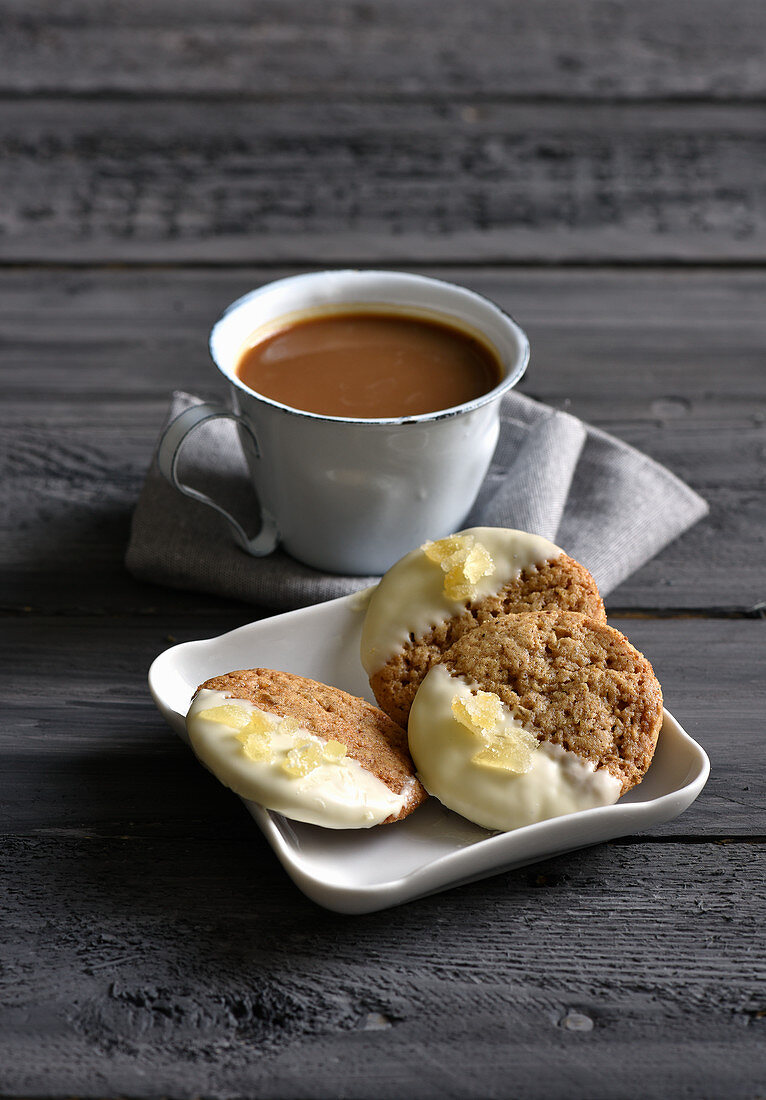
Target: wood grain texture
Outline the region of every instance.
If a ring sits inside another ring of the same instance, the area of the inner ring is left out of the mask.
[[[215,610],[215,601],[174,595],[130,580],[122,566],[131,513],[173,388],[222,394],[206,351],[207,330],[226,304],[247,290],[292,269],[236,271],[46,271],[0,273],[0,335],[4,344],[0,377],[0,492],[4,498],[0,529],[6,547],[0,606],[41,611],[131,611],[155,607]],[[522,390],[612,432],[651,455],[687,480],[711,502],[711,516],[632,577],[609,598],[612,609],[754,612],[766,600],[763,563],[766,556],[766,373],[764,369],[766,277],[760,272],[552,271],[470,268],[427,268],[429,272],[476,288],[512,312],[530,335],[534,357]]]
[[[680,106],[543,104],[471,104],[454,99],[448,103],[276,102],[265,104],[192,102],[66,101],[0,102],[0,260],[269,262],[396,262],[416,256],[422,261],[513,262],[694,260],[763,261],[766,256],[766,206],[761,167],[766,161],[766,106]]]
[[[141,618],[5,620],[0,654],[6,673],[3,727],[0,738],[5,765],[0,775],[0,830],[5,833],[135,835],[252,836],[255,827],[237,801],[195,763],[189,753],[166,728],[149,699],[145,676],[152,659],[174,641],[213,636],[249,621],[242,613],[201,619]],[[684,620],[610,619],[650,659],[663,687],[666,706],[711,755],[713,773],[704,794],[681,818],[649,834],[673,836],[766,835],[766,775],[753,763],[761,758],[766,706],[766,681],[763,676],[766,631],[762,622],[688,619]]]
[[[0,787],[0,923],[0,1095],[17,1097],[402,1098],[761,1098],[766,1077],[765,818],[766,400],[766,70],[762,60],[766,9],[760,1],[484,0],[479,1],[314,0],[4,0],[0,12],[0,656],[3,672]],[[205,335],[224,305],[252,287],[293,270],[350,263],[421,269],[477,288],[513,313],[532,337],[533,359],[523,390],[632,442],[688,480],[711,502],[711,516],[612,593],[609,616],[654,663],[669,708],[711,754],[712,776],[697,803],[670,824],[376,915],[348,919],[318,909],[294,888],[237,798],[218,785],[164,726],[147,693],[148,664],[173,642],[215,635],[261,615],[258,608],[136,583],[121,565],[133,506],[173,387],[216,395]]]
[[[0,1017],[0,1089],[7,1095],[274,1097],[573,1097],[758,1096],[766,1069],[766,968],[759,910],[764,904],[764,865],[756,844],[603,845],[386,912],[352,919],[321,911],[297,892],[257,837],[249,841],[11,840],[0,854],[7,895]]]
[[[553,0],[472,3],[444,0],[437,6],[390,0],[350,3],[327,0],[319,6],[309,0],[218,0],[214,6],[203,0],[138,0],[96,4],[89,0],[4,0],[0,25],[0,92],[92,94],[236,94],[257,97],[420,97],[452,99],[457,95],[504,97],[694,97],[727,98],[764,97],[766,82],[760,48],[766,29],[766,15],[757,0],[737,0],[735,17],[725,0],[697,0],[693,6],[648,0],[642,3]]]

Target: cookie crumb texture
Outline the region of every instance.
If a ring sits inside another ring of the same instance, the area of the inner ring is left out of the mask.
[[[370,676],[371,688],[379,705],[397,724],[406,727],[415,693],[430,667],[441,659],[443,653],[468,632],[503,615],[548,610],[570,611],[584,614],[597,621],[606,622],[604,606],[595,581],[587,569],[563,552],[559,557],[524,570],[495,594],[469,604],[463,612],[445,620],[418,636],[411,636],[402,649],[393,655],[383,667]]]
[[[415,771],[409,751],[406,732],[377,707],[340,689],[286,672],[258,668],[235,671],[209,679],[197,689],[221,692],[231,697],[247,701],[259,709],[283,718],[295,719],[299,725],[328,742],[335,742],[345,747],[347,755],[378,778],[396,795],[406,795],[404,806],[398,815],[387,818],[385,824],[407,816],[429,796],[415,777]]]
[[[661,689],[648,660],[616,629],[586,616],[570,612],[517,614],[499,617],[463,635],[444,656],[441,662],[452,675],[462,677],[483,690],[495,693],[512,712],[516,720],[537,732],[538,736],[608,770],[622,785],[622,795],[641,781],[651,762],[664,716]]]

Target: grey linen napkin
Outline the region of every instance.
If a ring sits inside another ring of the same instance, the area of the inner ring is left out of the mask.
[[[537,533],[555,542],[592,572],[604,595],[706,514],[706,502],[668,470],[630,446],[570,416],[512,391],[502,401],[500,438],[488,475],[464,526],[506,526]],[[253,558],[238,547],[225,520],[212,510],[176,491],[164,480],[153,459],[136,507],[126,559],[127,569],[140,580],[243,600],[274,610],[286,610],[344,595],[374,582],[378,578],[329,575],[302,565],[280,550],[264,558]],[[240,518],[253,514],[254,499],[232,421],[218,420],[200,427],[183,454],[182,479],[209,494]],[[200,399],[178,391],[173,396],[167,423]]]

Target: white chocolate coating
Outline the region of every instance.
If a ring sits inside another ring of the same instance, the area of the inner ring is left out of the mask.
[[[324,745],[325,741],[303,728],[293,732],[281,732],[278,726],[270,737],[274,752],[272,760],[251,760],[245,753],[236,728],[200,716],[201,712],[221,706],[235,706],[250,713],[259,711],[252,703],[203,688],[194,698],[187,716],[187,729],[194,752],[204,765],[225,785],[242,797],[296,820],[335,829],[366,828],[382,823],[388,817],[400,813],[406,801],[407,788],[399,796],[355,760],[346,757],[339,763],[324,763],[303,777],[289,776],[282,766],[288,751],[308,742]]]
[[[418,638],[438,624],[462,612],[469,601],[451,599],[444,594],[444,572],[439,564],[428,559],[421,547],[407,554],[388,570],[371,596],[363,628],[361,647],[361,661],[369,677],[380,670],[395,653],[401,649],[411,634]],[[503,528],[479,527],[462,530],[459,535],[471,535],[487,549],[493,560],[494,572],[476,582],[472,600],[479,600],[498,593],[508,582],[518,577],[524,569],[558,558],[563,551],[547,539],[521,531]]]
[[[471,695],[471,685],[461,677],[453,677],[443,665],[437,665],[429,670],[416,695],[410,715],[408,732],[411,753],[423,786],[446,806],[473,822],[491,830],[507,831],[554,817],[616,802],[621,792],[621,783],[604,768],[596,769],[592,762],[549,742],[542,742],[533,754],[531,770],[520,774],[476,763],[473,758],[481,748],[481,740],[452,715],[452,702],[456,695],[466,698]],[[509,729],[517,725],[510,710],[504,706],[504,727]]]

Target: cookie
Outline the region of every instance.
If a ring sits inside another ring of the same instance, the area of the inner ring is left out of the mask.
[[[207,680],[197,691],[187,716],[187,731],[196,755],[220,781],[241,796],[294,819],[330,828],[363,828],[396,821],[410,814],[427,796],[415,776],[405,731],[375,706],[346,692],[293,674],[266,669],[239,670]]]
[[[661,689],[649,662],[613,627],[571,611],[503,615],[464,634],[429,671],[416,694],[409,720],[409,746],[424,787],[447,806],[485,828],[504,831],[566,813],[611,803],[642,780],[651,762],[663,718]]]
[[[361,657],[378,705],[396,722],[406,727],[413,697],[429,668],[467,631],[502,614],[552,609],[571,610],[605,622],[604,606],[593,578],[587,570],[551,542],[538,536],[506,528],[472,528],[410,552],[386,573],[372,595],[363,626]]]

